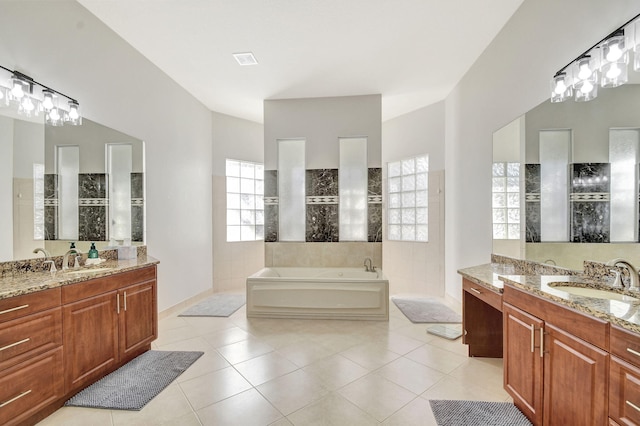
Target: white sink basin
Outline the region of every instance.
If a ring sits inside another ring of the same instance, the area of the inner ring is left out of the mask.
[[[103,267],[99,268],[93,268],[74,270],[69,271],[65,271],[65,274],[70,275],[80,275],[93,274],[97,273],[104,272],[111,270],[113,268],[107,267]]]
[[[566,292],[573,295],[603,299],[630,302],[638,301],[640,299],[630,296],[610,291],[597,289],[588,287],[582,287],[562,285],[551,286],[553,289]]]

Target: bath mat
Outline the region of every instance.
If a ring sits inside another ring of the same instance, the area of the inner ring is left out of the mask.
[[[461,316],[437,300],[425,298],[405,298],[393,297],[392,300],[394,303],[407,318],[414,323],[461,323]]]
[[[439,426],[475,426],[479,425],[492,426],[532,426],[531,422],[511,403],[503,402],[467,401],[459,400],[430,400],[429,402],[436,421]]]
[[[216,294],[191,307],[178,316],[202,316],[227,317],[231,315],[246,303],[246,296],[243,294]]]
[[[139,411],[203,354],[203,352],[175,351],[152,351],[142,354],[118,369],[81,391],[66,402],[65,406],[96,408]]]
[[[455,340],[461,337],[462,333],[461,326],[453,326],[435,325],[427,329],[427,333],[431,334],[450,340]]]

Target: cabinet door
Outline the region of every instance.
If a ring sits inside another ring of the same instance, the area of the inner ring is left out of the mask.
[[[569,334],[547,323],[545,327],[546,334],[545,345],[546,351],[544,369],[544,425],[600,425],[607,424],[608,418],[608,385],[609,357],[608,353]]]
[[[151,342],[157,338],[157,316],[156,281],[148,281],[143,283],[132,285],[119,290],[120,304],[119,333],[121,356],[125,359],[132,357],[146,350]]]
[[[67,391],[78,389],[101,377],[115,367],[119,362],[117,331],[118,309],[116,292],[110,292],[72,303],[63,306],[63,331],[65,375]]]
[[[640,424],[640,369],[624,361],[612,356],[610,362],[609,416],[620,424],[627,425],[635,425]]]
[[[535,424],[542,424],[543,392],[542,382],[543,376],[543,361],[540,350],[540,341],[541,331],[544,325],[543,321],[505,302],[503,308],[504,338],[504,388],[512,397],[516,406]]]

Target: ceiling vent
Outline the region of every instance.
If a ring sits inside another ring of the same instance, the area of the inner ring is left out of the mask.
[[[258,63],[255,57],[252,52],[245,52],[241,53],[234,53],[233,55],[236,60],[238,64],[242,66],[257,65]]]

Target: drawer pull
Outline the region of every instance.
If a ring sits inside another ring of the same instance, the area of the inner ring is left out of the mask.
[[[2,408],[15,401],[23,397],[32,392],[32,390],[28,390],[7,401],[0,403],[0,408]]]
[[[30,341],[30,338],[27,338],[20,341],[16,342],[13,343],[0,348],[0,352],[5,350],[19,345],[27,342]]]
[[[482,292],[474,288],[470,288],[470,290],[478,294],[482,294]]]
[[[118,292],[117,297],[117,314],[120,314],[120,295]]]
[[[535,350],[535,331],[534,324],[532,324],[530,325],[531,341],[531,352],[533,353]]]
[[[639,407],[633,403],[628,400],[625,401],[627,405],[628,405],[637,411],[639,411],[640,413],[640,407]]]
[[[24,309],[29,307],[29,305],[27,304],[25,305],[19,306],[2,311],[0,311],[0,315],[3,314],[19,310]]]
[[[544,356],[544,329],[542,326],[540,329],[540,357],[543,358]]]
[[[123,297],[124,299],[124,311],[127,311],[127,295],[125,290]]]
[[[640,352],[634,350],[630,348],[627,348],[627,351],[632,354],[638,356],[640,356]]]

